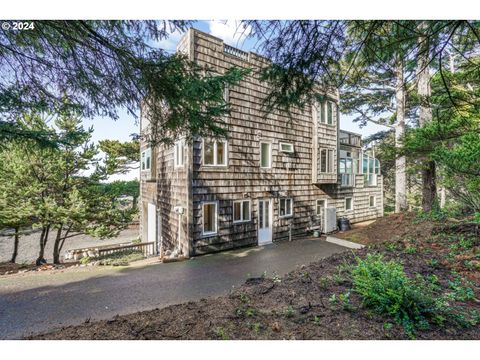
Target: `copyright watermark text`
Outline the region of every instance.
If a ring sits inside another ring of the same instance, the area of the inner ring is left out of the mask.
[[[34,30],[35,28],[35,23],[31,21],[3,21],[0,25],[3,30]]]

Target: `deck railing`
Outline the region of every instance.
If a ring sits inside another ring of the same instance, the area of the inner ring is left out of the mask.
[[[78,260],[86,256],[94,258],[98,257],[102,255],[117,253],[122,252],[129,250],[141,251],[144,256],[149,256],[154,255],[155,251],[155,242],[143,242],[139,243],[114,244],[108,245],[87,247],[78,249],[71,249],[65,252],[64,260]]]
[[[128,250],[140,251],[142,252],[144,256],[149,256],[154,254],[154,242],[144,242],[140,243],[128,245],[116,246],[98,249],[98,256],[99,256],[121,252]]]
[[[240,58],[244,60],[248,60],[248,53],[234,47],[224,44],[224,52],[227,54]]]

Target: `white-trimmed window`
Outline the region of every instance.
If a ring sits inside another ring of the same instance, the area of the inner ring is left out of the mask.
[[[346,186],[344,187],[353,186],[354,172],[354,165],[353,160],[350,156],[345,158],[340,158],[339,163],[339,172],[341,175],[341,186]],[[347,157],[348,155],[350,153],[347,153]]]
[[[281,151],[285,153],[294,153],[294,148],[293,144],[289,143],[281,142],[279,144],[280,148],[280,152]]]
[[[267,142],[260,142],[260,167],[263,168],[271,168],[271,143]]]
[[[285,217],[289,217],[293,215],[293,202],[292,198],[281,198],[279,204],[279,217],[283,218]]]
[[[326,106],[327,104],[327,124],[332,125],[333,125],[333,117],[334,107],[334,103],[330,101],[327,101]]]
[[[228,83],[227,85],[226,83],[223,87],[223,98],[226,104],[227,103],[229,102],[230,95],[230,91]]]
[[[146,171],[151,169],[151,148],[149,148],[141,152],[141,171]]]
[[[247,222],[251,220],[251,201],[249,200],[240,200],[238,201],[234,201],[233,204],[233,223]]]
[[[178,140],[174,145],[174,167],[183,167],[184,165],[184,153],[185,145],[184,140]]]
[[[202,235],[212,235],[217,233],[218,225],[218,216],[217,212],[218,210],[218,206],[217,202],[203,202],[202,205]]]
[[[380,164],[379,160],[369,156],[365,154],[363,154],[363,166],[364,182],[366,186],[376,186],[377,184],[377,177],[380,173]]]
[[[316,202],[316,215],[318,216],[322,216],[324,213],[325,209],[327,206],[327,200],[325,199],[317,199]]]
[[[376,205],[376,197],[374,195],[370,195],[369,198],[369,206],[371,207],[375,207]]]
[[[320,149],[320,161],[319,168],[321,173],[333,173],[334,171],[334,150],[332,149]]]
[[[353,198],[351,197],[346,197],[345,200],[345,211],[353,211]]]
[[[336,108],[335,103],[330,101],[323,101],[317,104],[317,119],[318,123],[323,124],[333,125],[334,123],[334,112]]]
[[[326,122],[326,113],[325,102],[319,102],[317,108],[317,121],[320,123],[325,124]]]
[[[226,140],[219,140],[203,139],[203,166],[227,166],[228,150],[228,144]]]

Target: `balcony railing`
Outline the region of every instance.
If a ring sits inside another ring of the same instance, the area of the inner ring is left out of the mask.
[[[244,60],[248,60],[248,53],[234,47],[224,44],[224,51],[225,53],[236,57]]]
[[[346,145],[354,146],[359,147],[361,146],[361,140],[360,136],[352,134],[345,133],[341,133],[339,139],[340,143]]]

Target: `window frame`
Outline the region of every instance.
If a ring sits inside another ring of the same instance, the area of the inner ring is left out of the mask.
[[[279,199],[279,202],[278,215],[280,219],[284,218],[288,218],[293,217],[293,198],[291,197],[283,197]],[[285,203],[285,207],[286,205],[288,200],[290,200],[290,213],[286,213],[283,215],[281,215],[281,210],[282,206],[281,205],[283,200]]]
[[[185,164],[185,143],[184,139],[179,139],[181,140],[177,140],[174,145],[174,168],[183,168]],[[179,146],[181,149],[181,163],[176,161],[179,159],[178,157],[178,154]]]
[[[318,212],[319,206],[319,202],[321,201],[325,202],[324,203],[323,209],[326,209],[327,207],[327,199],[316,199],[315,204],[315,213],[317,217],[322,215]]]
[[[218,201],[205,201],[201,203],[202,219],[202,236],[204,237],[213,236],[217,234],[218,234],[218,217],[219,219],[218,212]],[[215,218],[214,225],[215,229],[216,230],[212,231],[205,232],[205,206],[208,205],[214,205],[215,207]]]
[[[202,141],[202,166],[207,167],[228,167],[228,142],[225,138],[225,140],[213,139],[211,141],[213,144],[213,164],[206,164],[205,161],[205,145],[206,139],[208,142],[208,139],[203,138]],[[224,157],[225,163],[219,164],[218,161],[217,150],[218,152],[218,143],[221,142],[224,144]]]
[[[318,170],[319,168],[319,173],[324,174],[335,174],[335,165],[334,167],[335,161],[335,150],[331,148],[320,148],[319,165]],[[326,151],[325,156],[326,154],[326,163],[325,170],[327,171],[322,171],[322,151]]]
[[[354,209],[354,204],[353,197],[345,197],[344,200],[344,204],[345,212],[352,212]],[[347,209],[347,199],[350,199],[351,200],[350,204],[351,202],[351,208],[349,209]]]
[[[152,153],[151,148],[147,148],[141,152],[141,170],[142,172],[151,171],[152,165]],[[147,168],[147,159],[149,159],[148,166]]]
[[[380,163],[378,159],[370,156],[366,154],[362,154],[362,172],[364,176],[364,186],[370,187],[374,187],[378,185],[378,176],[380,172]],[[371,165],[373,164],[373,170]],[[378,168],[378,172],[376,172]],[[377,166],[378,163],[378,167]]]
[[[334,115],[333,117],[334,109],[334,103],[331,101],[328,100],[324,103],[326,103],[326,124],[329,125],[334,125]]]
[[[244,223],[253,221],[252,220],[252,212],[251,201],[252,200],[248,199],[247,200],[243,199],[244,200],[234,200],[232,206],[232,220],[233,224]],[[240,203],[240,214],[241,219],[239,220],[235,220],[235,205],[236,203]],[[245,219],[243,218],[244,212],[244,203],[248,203],[249,209],[248,213],[249,215],[249,219]]]
[[[374,195],[369,195],[369,207],[371,208],[375,208],[376,206],[376,196]],[[373,204],[372,206],[371,199],[373,199]]]
[[[294,147],[293,143],[283,142],[279,142],[279,150],[284,153],[294,153]],[[281,147],[284,145],[286,145],[291,147],[291,149],[289,150],[285,150]]]
[[[261,169],[271,169],[272,167],[272,143],[268,141],[260,141],[259,144],[259,164]],[[269,152],[268,156],[269,162],[268,166],[262,166],[262,145],[264,144],[268,145]]]

